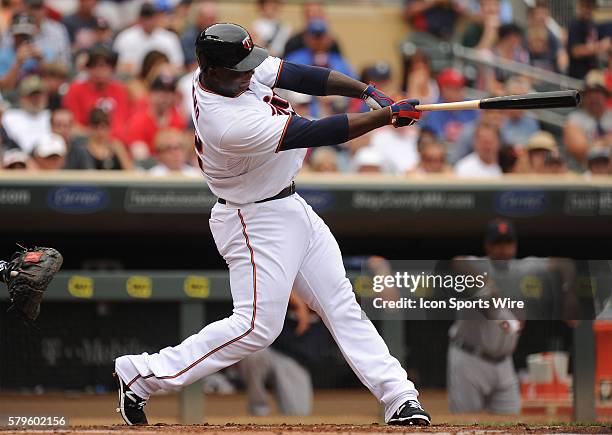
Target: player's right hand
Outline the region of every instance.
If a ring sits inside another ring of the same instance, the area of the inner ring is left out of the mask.
[[[414,124],[421,118],[421,112],[414,107],[420,103],[419,100],[413,99],[407,99],[405,100],[401,100],[391,105],[391,124],[395,127],[409,126]]]

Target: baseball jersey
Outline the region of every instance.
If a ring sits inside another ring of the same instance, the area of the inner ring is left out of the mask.
[[[215,195],[235,204],[245,204],[274,196],[290,184],[302,165],[307,149],[278,150],[292,116],[297,116],[288,102],[275,95],[273,91],[282,67],[281,58],[269,57],[254,70],[248,90],[235,97],[226,97],[204,88],[199,80],[200,70],[195,71],[192,82],[193,109],[192,114],[196,136],[196,150],[199,160],[200,167],[211,190]]]

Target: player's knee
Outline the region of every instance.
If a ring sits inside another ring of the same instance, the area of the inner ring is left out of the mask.
[[[268,319],[267,322],[257,322],[253,331],[254,336],[262,348],[266,347],[272,344],[280,334],[282,330],[284,322],[283,316],[277,316],[280,318],[274,319]]]

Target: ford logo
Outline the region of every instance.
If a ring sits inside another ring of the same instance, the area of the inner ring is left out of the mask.
[[[548,207],[548,196],[546,192],[532,191],[507,191],[497,195],[495,199],[495,208],[498,213],[509,216],[532,216],[542,214]]]
[[[78,214],[94,213],[106,207],[109,201],[109,195],[105,190],[94,187],[75,186],[73,187],[63,187],[50,191],[47,196],[47,201],[50,207],[57,211],[65,213]]]
[[[299,195],[317,212],[322,212],[326,210],[332,206],[335,201],[334,195],[328,192],[313,190],[306,190],[298,189]]]

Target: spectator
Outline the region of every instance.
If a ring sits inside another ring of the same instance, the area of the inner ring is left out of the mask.
[[[303,37],[305,46],[286,55],[285,60],[291,62],[302,64],[311,65],[333,69],[352,77],[356,77],[354,71],[345,59],[337,53],[332,50],[333,40],[328,31],[327,23],[324,20],[318,19],[309,22],[305,33]]]
[[[190,66],[194,66],[197,64],[194,47],[194,42],[202,30],[218,21],[218,8],[216,3],[212,1],[203,1],[197,5],[196,18],[195,23],[186,28],[182,34],[180,39],[183,52],[185,65]],[[188,69],[196,69],[191,67]]]
[[[21,150],[29,154],[32,152],[35,143],[50,132],[50,113],[47,108],[47,95],[40,77],[36,76],[30,76],[21,81],[19,88],[19,108],[8,109],[4,114],[2,118],[2,123],[7,133],[18,145]]]
[[[353,158],[353,166],[356,173],[383,173],[383,164],[384,164],[382,156],[374,149],[368,146],[358,149]]]
[[[3,36],[0,48],[0,89],[5,90],[10,90],[14,88],[21,78],[29,74],[37,73],[40,68],[40,62],[43,58],[43,54],[38,46],[33,43],[33,38],[36,32],[36,27],[33,19],[30,15],[22,13],[14,16],[11,24],[10,31],[12,35],[12,40],[9,35]],[[46,53],[45,57],[49,57],[50,53]]]
[[[420,124],[422,128],[427,128],[433,131],[438,139],[444,141],[451,143],[456,141],[459,137],[465,124],[475,120],[477,116],[476,111],[434,111],[424,115]],[[437,79],[440,90],[440,97],[438,102],[451,102],[464,100],[464,93],[465,79],[461,72],[455,69],[449,68],[444,70],[439,74]]]
[[[408,173],[420,175],[435,173],[451,173],[452,171],[451,167],[446,162],[446,149],[444,145],[434,139],[435,140],[427,140],[419,141],[418,152],[419,150],[419,162],[415,169]]]
[[[44,5],[44,0],[25,0],[28,13],[33,17],[37,30],[33,38],[34,43],[44,55],[45,62],[55,62],[61,64],[70,69],[72,63],[71,54],[70,42],[67,30],[63,24],[57,21],[52,20],[46,17],[46,11]]]
[[[312,172],[329,173],[334,173],[338,172],[338,152],[330,147],[323,147],[313,150],[309,160],[309,167]]]
[[[500,13],[500,4],[499,0],[480,0],[480,15],[477,21],[474,21],[467,25],[463,33],[462,40],[462,45],[482,50],[482,49],[491,50],[497,40],[499,28],[501,24]]]
[[[188,27],[190,23],[190,18],[192,7],[192,0],[174,0],[174,3],[177,3],[171,15],[168,19],[167,29],[172,31],[178,35],[182,35]],[[185,63],[188,64],[187,60]]]
[[[155,137],[155,145],[157,153],[158,164],[149,169],[149,173],[156,176],[161,176],[171,174],[179,174],[196,177],[201,175],[200,171],[187,163],[188,159],[187,151],[191,149],[191,145],[186,142],[184,134],[180,130],[169,128],[158,132]]]
[[[419,160],[417,150],[418,128],[404,128],[400,129],[389,126],[372,132],[371,137],[370,146],[379,155],[382,160],[382,168],[385,173],[399,175],[411,170],[416,166]]]
[[[69,74],[68,70],[63,65],[55,63],[43,64],[41,71],[41,76],[43,83],[48,95],[48,107],[51,111],[61,107],[63,98],[68,88]]]
[[[498,157],[501,147],[499,135],[497,129],[491,125],[482,123],[478,125],[475,133],[474,152],[458,161],[455,167],[456,176],[463,177],[479,178],[486,177],[498,177],[503,173],[498,162]]]
[[[539,131],[530,137],[526,144],[527,154],[529,166],[529,173],[542,174],[551,172],[549,165],[550,162],[549,155],[558,155],[559,153],[558,147],[555,139],[553,135],[545,131]]]
[[[402,88],[410,98],[418,99],[423,104],[432,103],[437,102],[440,96],[438,85],[433,76],[429,59],[421,52],[417,51],[409,57],[404,57],[404,76]]]
[[[68,110],[63,108],[58,108],[51,112],[51,132],[62,137],[67,147],[67,152],[65,158],[65,164],[64,169],[94,169],[93,161],[86,149],[87,141],[87,137],[82,135],[75,134],[74,129],[74,119],[73,114]]]
[[[142,65],[140,69],[140,73],[132,79],[126,84],[132,103],[132,109],[134,112],[148,107],[149,101],[149,91],[152,81],[161,74],[172,75],[172,68],[166,55],[159,51],[155,50],[148,53],[143,60]],[[191,96],[191,87],[190,94]]]
[[[505,118],[500,128],[500,134],[503,145],[524,145],[532,134],[540,130],[539,122],[528,112],[524,110],[509,110],[504,112]],[[515,76],[508,80],[506,87],[506,94],[511,95],[524,94],[530,92],[530,85],[527,80],[519,76]]]
[[[0,5],[0,34],[4,34],[10,32],[11,22],[12,24],[13,17],[17,14],[25,12],[25,5],[23,0],[1,0]]]
[[[135,160],[144,160],[151,156],[155,155],[155,136],[160,129],[173,128],[181,130],[186,128],[186,123],[177,107],[176,81],[172,76],[160,75],[153,80],[150,89],[150,103],[144,108],[134,113],[129,121],[125,137],[128,146]]]
[[[94,32],[98,25],[97,18],[94,11],[97,4],[97,0],[78,0],[78,5],[77,9],[74,13],[63,18],[62,22],[66,28],[71,44],[76,48],[90,48],[95,42]]]
[[[101,170],[126,170],[133,169],[133,165],[128,154],[122,144],[110,135],[110,117],[107,112],[100,108],[93,108],[89,115],[90,137],[87,146],[87,150],[93,161],[94,169]]]
[[[558,72],[565,72],[567,68],[569,60],[565,49],[562,42],[548,27],[548,22],[551,20],[548,0],[537,0],[532,8],[529,8],[527,40],[529,54],[532,65],[551,71]]]
[[[612,175],[612,168],[610,152],[610,148],[598,147],[593,147],[589,152],[587,158],[587,164],[588,170],[584,175],[588,177],[595,175],[606,176]]]
[[[251,26],[253,30],[253,36],[255,43],[267,49],[270,55],[275,56],[283,56],[284,48],[291,34],[291,28],[280,20],[279,15],[281,4],[281,0],[258,0],[257,3],[260,17],[253,22]]]
[[[581,164],[585,164],[589,149],[594,146],[610,146],[612,142],[612,110],[607,109],[608,92],[601,79],[600,73],[587,77],[586,86],[583,92],[581,107],[568,115],[564,128],[564,141],[568,154]]]
[[[314,20],[319,20],[326,21],[326,17],[323,5],[321,1],[308,1],[303,4],[303,13],[304,21],[307,25]],[[290,54],[306,47],[305,37],[308,29],[305,30],[293,36],[288,40],[284,50],[284,57],[286,57]],[[332,37],[330,37],[331,41],[329,51],[340,55],[341,51],[338,42]]]
[[[599,67],[599,56],[607,53],[611,46],[609,37],[599,39],[597,26],[593,19],[593,11],[595,7],[595,0],[577,0],[576,19],[570,23],[568,35],[569,68],[568,73],[570,76],[578,79],[583,79],[588,72]]]
[[[9,149],[4,152],[2,158],[2,169],[8,170],[21,169],[28,169],[30,168],[28,155],[22,151],[18,149]]]
[[[430,35],[424,39],[431,42],[431,37],[447,41],[451,40],[454,35],[457,22],[460,16],[465,12],[461,2],[454,0],[404,0],[404,6],[403,17],[413,30],[423,34],[419,39],[423,39],[424,35]]]
[[[63,100],[63,105],[72,112],[77,123],[81,126],[88,126],[89,114],[94,108],[99,107],[108,112],[111,120],[111,130],[113,137],[119,138],[123,136],[126,120],[130,117],[131,109],[128,93],[123,83],[113,79],[113,74],[116,61],[116,53],[104,46],[94,46],[87,53],[87,77],[83,80],[76,80],[72,82]]]
[[[139,73],[140,66],[146,54],[153,50],[158,50],[165,54],[177,71],[183,67],[184,59],[180,41],[176,34],[161,27],[159,22],[160,18],[159,12],[151,3],[143,3],[140,12],[140,18],[136,24],[120,32],[117,36],[113,46],[118,55],[118,71],[130,75],[135,75]]]
[[[523,46],[523,30],[516,24],[501,25],[498,31],[498,40],[492,51],[494,55],[498,56],[503,64],[504,60],[529,64],[529,55]],[[488,91],[495,95],[503,95],[506,81],[515,74],[501,68],[494,68],[488,74],[486,78],[486,87]]]
[[[472,152],[475,134],[476,129],[480,123],[490,124],[498,129],[500,129],[505,119],[505,110],[485,110],[478,113],[478,118],[464,126],[458,139],[454,142],[449,150],[448,156],[448,160],[451,164],[455,164],[458,161]]]
[[[47,134],[39,138],[35,144],[32,153],[35,162],[38,169],[45,170],[59,170],[63,168],[65,163],[65,158],[67,151],[66,145],[62,137],[53,133],[47,133]]]
[[[101,17],[97,17],[95,26],[93,28],[93,42],[90,47],[101,45],[111,48],[114,36],[114,33],[107,20]]]

